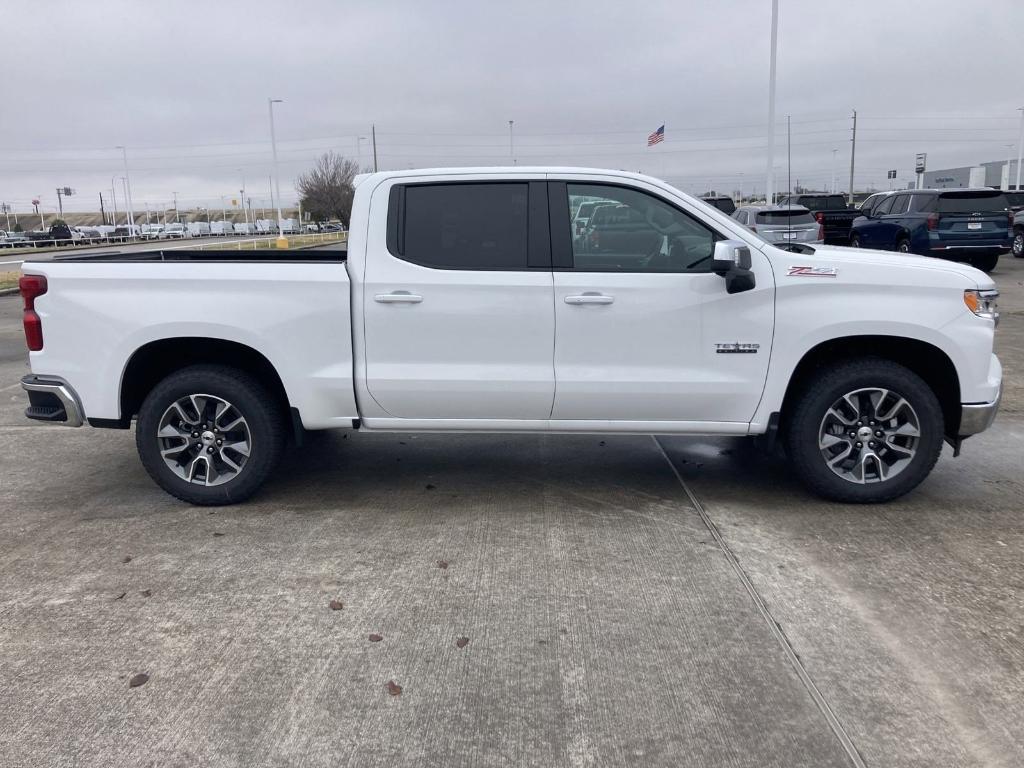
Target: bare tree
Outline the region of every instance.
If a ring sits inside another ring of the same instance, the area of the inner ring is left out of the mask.
[[[332,151],[328,151],[320,156],[312,169],[300,175],[296,181],[296,187],[300,194],[303,210],[309,212],[314,219],[320,221],[332,218],[338,218],[348,227],[353,197],[353,179],[359,171],[357,163]]]

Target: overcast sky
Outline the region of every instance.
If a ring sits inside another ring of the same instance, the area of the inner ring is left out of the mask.
[[[270,198],[271,155],[266,97],[285,99],[275,107],[283,198],[294,201],[294,178],[327,148],[373,165],[368,138],[375,123],[380,168],[509,164],[508,120],[512,119],[517,164],[581,165],[639,170],[668,179],[687,191],[764,189],[771,0],[560,1],[300,0],[292,2],[181,0],[171,4],[124,0],[50,0],[5,8],[0,118],[0,198],[25,211],[37,195],[46,210],[56,209],[55,187],[69,185],[78,191],[67,208],[96,211],[99,195],[123,174],[119,145],[126,145],[136,210],[170,205],[174,191],[182,208],[238,197],[243,178],[255,205]],[[898,169],[901,186],[912,177],[914,153],[927,151],[929,170],[1006,158],[1010,142],[1016,145],[1024,89],[1015,90],[1024,13],[1022,0],[855,0],[780,0],[776,163],[785,189],[785,115],[791,115],[793,181],[822,188],[830,184],[834,148],[841,188],[849,182],[851,109],[859,113],[856,185],[887,188],[886,169]],[[664,122],[667,141],[648,150],[645,136]]]

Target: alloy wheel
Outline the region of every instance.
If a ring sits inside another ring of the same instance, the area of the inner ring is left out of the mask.
[[[864,484],[888,481],[905,470],[915,457],[920,439],[920,422],[914,409],[906,399],[892,390],[881,388],[861,388],[845,394],[835,401],[822,418],[819,430],[819,448],[822,458],[833,473],[851,483]]]
[[[167,408],[160,420],[156,436],[161,456],[168,468],[185,481],[199,485],[216,486],[234,479],[243,469],[251,453],[252,439],[248,424],[238,408],[222,398],[213,395],[196,393],[180,398]]]

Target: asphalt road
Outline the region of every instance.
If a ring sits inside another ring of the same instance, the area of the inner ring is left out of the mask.
[[[182,505],[156,489],[136,461],[132,433],[27,425],[17,381],[25,370],[17,297],[0,299],[0,669],[0,755],[4,766],[204,765],[209,766],[779,766],[1019,766],[1024,764],[1024,522],[1021,515],[1024,412],[1024,261],[1005,260],[998,274],[1005,312],[998,342],[1008,377],[1004,408],[992,431],[971,439],[957,460],[946,451],[930,479],[910,497],[881,507],[824,504],[797,487],[784,463],[755,454],[741,440],[632,437],[320,435],[288,456],[277,478],[250,504],[211,511]],[[131,689],[128,680],[142,672],[149,681]]]

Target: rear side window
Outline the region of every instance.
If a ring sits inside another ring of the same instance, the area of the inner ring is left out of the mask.
[[[459,183],[411,185],[393,188],[391,212],[397,219],[389,247],[393,254],[402,259],[425,267],[464,270],[524,270],[528,268],[528,218],[529,184],[514,183]]]
[[[975,213],[1005,211],[1008,206],[1006,196],[1000,192],[987,193],[983,192],[968,192],[955,192],[943,193],[938,197],[935,210],[941,213]]]
[[[779,211],[766,211],[757,213],[756,220],[758,224],[773,225],[786,225],[811,224],[815,222],[813,215],[808,211],[790,211],[783,210]]]
[[[894,214],[901,214],[907,212],[910,198],[910,195],[904,195],[897,195],[889,213]]]

